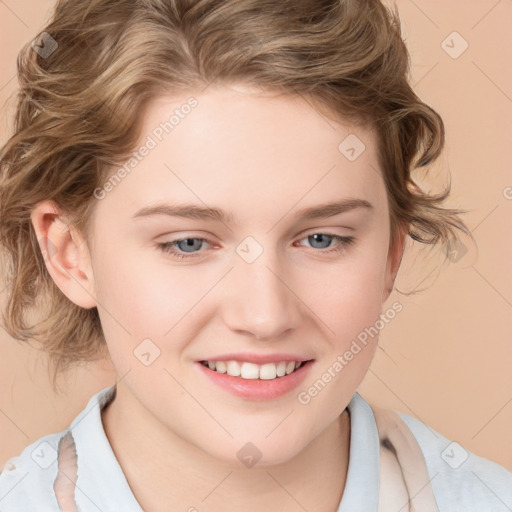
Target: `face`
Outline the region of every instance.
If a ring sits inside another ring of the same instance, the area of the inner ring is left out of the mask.
[[[91,267],[86,271],[114,366],[126,393],[158,423],[192,445],[223,461],[238,462],[237,452],[249,441],[263,453],[259,465],[280,463],[293,457],[340,416],[366,372],[376,348],[377,337],[357,342],[359,335],[378,320],[396,272],[401,248],[390,249],[389,211],[385,187],[379,168],[375,136],[368,129],[326,119],[301,97],[278,96],[235,85],[209,88],[200,93],[160,97],[148,107],[143,123],[139,158],[98,194],[89,249]],[[165,123],[175,114],[171,129]]]

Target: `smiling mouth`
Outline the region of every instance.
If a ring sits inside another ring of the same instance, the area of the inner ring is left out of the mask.
[[[277,363],[267,363],[259,365],[254,363],[246,362],[241,362],[232,360],[228,361],[203,361],[199,363],[207,368],[218,373],[224,374],[249,380],[269,380],[278,379],[286,376],[294,372],[312,360],[304,361],[281,361]]]

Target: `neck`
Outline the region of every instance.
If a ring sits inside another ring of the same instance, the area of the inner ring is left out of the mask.
[[[162,425],[134,398],[130,399],[118,390],[115,398],[102,412],[102,419],[106,435],[136,499],[144,511],[155,512],[172,510],[195,511],[207,510],[214,512],[277,510],[288,511],[306,510],[310,512],[335,512],[338,508],[344,489],[348,465],[350,437],[350,419],[347,409],[297,455],[284,463],[271,466],[245,468],[219,460],[178,436]]]

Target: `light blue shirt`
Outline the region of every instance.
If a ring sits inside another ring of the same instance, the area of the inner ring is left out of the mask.
[[[512,473],[495,463],[472,454],[456,443],[450,441],[421,422],[404,414],[400,414],[417,440],[424,454],[435,497],[441,512],[512,512]],[[114,396],[115,387],[107,387],[93,396],[85,408],[73,421],[70,426],[76,447],[78,466],[75,499],[79,512],[143,512],[130,488],[105,434],[101,419],[101,410]],[[60,512],[53,488],[58,469],[57,456],[58,443],[68,429],[43,437],[26,447],[21,454],[8,460],[0,476],[0,512]],[[337,512],[377,512],[379,492],[380,443],[376,424],[371,406],[356,392],[348,406],[351,424],[349,464],[345,490]]]

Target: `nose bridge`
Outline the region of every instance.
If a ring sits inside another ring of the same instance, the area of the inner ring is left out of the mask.
[[[284,332],[297,326],[299,318],[297,299],[288,287],[277,258],[270,249],[264,251],[253,261],[249,263],[243,257],[239,258],[231,275],[230,290],[230,298],[227,306],[226,321],[231,329],[249,332],[259,339],[267,338],[276,338]]]

